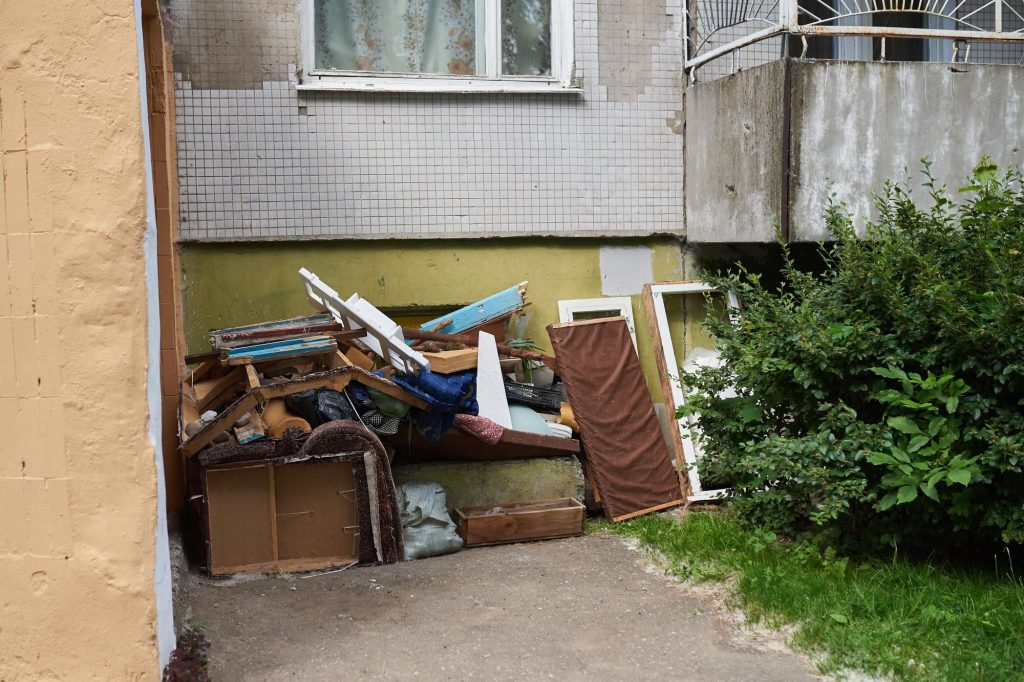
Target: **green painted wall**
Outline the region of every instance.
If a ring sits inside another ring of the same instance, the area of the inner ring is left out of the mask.
[[[378,307],[463,305],[523,281],[529,281],[530,318],[526,335],[550,352],[550,344],[544,327],[558,321],[557,300],[601,297],[600,246],[645,246],[651,249],[653,275],[658,282],[684,279],[683,245],[673,238],[607,240],[548,238],[394,241],[331,241],[183,244],[181,248],[186,343],[190,353],[208,351],[207,330],[311,313],[297,271],[301,266],[310,269],[345,297],[355,291]],[[662,401],[647,319],[640,296],[633,297],[639,356],[655,401]],[[674,338],[679,339],[683,331],[683,299],[668,298]],[[687,344],[676,342],[677,354],[682,355]],[[700,336],[688,333],[687,340]]]

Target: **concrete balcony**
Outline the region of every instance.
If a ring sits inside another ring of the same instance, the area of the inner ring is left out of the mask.
[[[860,227],[873,211],[871,194],[887,180],[917,173],[923,156],[933,160],[932,173],[954,193],[972,167],[986,154],[1002,167],[1021,164],[1024,153],[1024,67],[986,64],[902,62],[857,62],[781,59],[718,79],[691,85],[685,93],[685,182],[687,237],[691,243],[773,242],[776,222],[787,240],[796,242],[828,239],[822,218],[830,190],[849,205]]]

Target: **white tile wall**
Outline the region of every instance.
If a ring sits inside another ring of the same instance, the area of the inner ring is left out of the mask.
[[[645,52],[630,43],[598,55],[598,0],[575,1],[576,74],[583,79],[586,94],[502,95],[299,93],[293,83],[299,45],[295,0],[173,0],[171,4],[175,55],[181,239],[188,241],[316,238],[451,237],[494,235],[627,235],[683,232],[683,138],[669,127],[681,106],[681,0],[645,0],[662,28]],[[636,94],[610,101],[599,69],[619,69],[637,59],[651,59],[649,82]],[[605,20],[628,21],[603,10]],[[611,0],[605,4],[622,6],[628,0]]]

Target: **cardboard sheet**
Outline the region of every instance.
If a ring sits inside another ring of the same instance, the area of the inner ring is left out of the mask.
[[[209,528],[211,573],[231,572],[238,567],[274,562],[273,513],[270,485],[270,466],[256,465],[221,470],[211,470],[206,473],[207,498],[209,502]]]
[[[353,562],[358,561],[358,522],[356,518],[356,493],[352,461],[322,460],[290,464],[277,467],[275,473],[276,511],[278,530],[279,558],[283,560],[327,557],[346,558]]]
[[[679,479],[674,468],[642,373],[625,318],[615,317],[571,323],[550,325],[547,329],[575,418],[578,423],[588,462],[597,484],[606,516],[615,521],[684,503]]]

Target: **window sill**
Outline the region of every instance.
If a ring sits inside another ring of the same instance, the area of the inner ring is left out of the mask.
[[[527,80],[471,78],[368,76],[370,77],[323,75],[310,75],[296,86],[299,91],[375,92],[388,93],[440,93],[463,94],[486,93],[529,94],[583,94],[583,89],[576,84],[570,85],[554,80]]]

